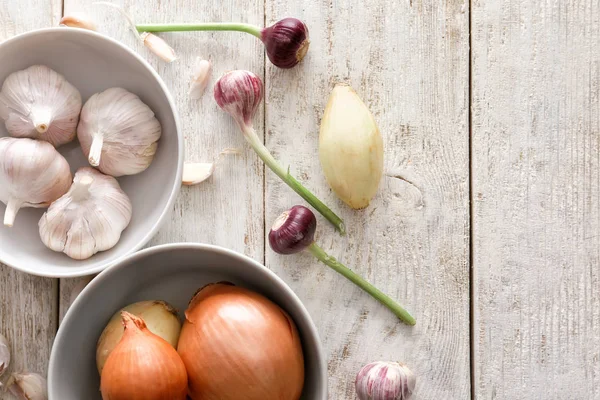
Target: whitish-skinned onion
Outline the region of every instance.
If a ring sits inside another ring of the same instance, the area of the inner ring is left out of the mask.
[[[193,400],[298,400],[301,394],[304,380],[304,362],[300,338],[294,322],[287,313],[262,295],[227,283],[216,283],[200,289],[190,302],[178,345],[178,351],[190,376],[188,393]]]

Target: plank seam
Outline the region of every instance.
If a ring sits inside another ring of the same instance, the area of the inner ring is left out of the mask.
[[[476,400],[475,379],[475,334],[476,330],[475,321],[475,304],[474,306],[475,294],[474,259],[473,231],[474,233],[474,204],[473,181],[473,116],[472,112],[473,92],[473,75],[472,71],[473,53],[472,15],[473,11],[473,1],[469,0],[468,31],[469,38],[468,65],[468,83],[469,87],[468,92],[468,122],[469,144],[468,149],[469,171],[469,280],[470,330],[470,370],[471,392],[471,400]]]

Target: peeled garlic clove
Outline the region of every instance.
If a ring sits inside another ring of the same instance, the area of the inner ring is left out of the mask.
[[[155,54],[165,61],[169,63],[174,62],[177,58],[174,49],[168,45],[166,41],[159,37],[151,33],[147,32],[140,33],[140,38],[146,47]]]
[[[35,373],[13,373],[7,384],[8,391],[19,400],[47,400],[48,396],[46,379]]]
[[[321,122],[319,140],[319,154],[322,168],[327,181],[338,197],[355,210],[367,207],[377,191],[383,172],[383,141],[376,123],[371,113],[353,89],[349,85],[337,84],[331,94]]]
[[[74,259],[80,260],[89,258],[96,253],[110,249],[119,241],[122,232],[128,225],[131,219],[132,211],[132,206],[128,197],[120,188],[119,184],[113,177],[107,176],[90,167],[83,167],[76,172],[72,186],[66,194],[54,202],[50,206],[39,222],[39,232],[43,243],[53,251],[62,252]]]
[[[73,13],[63,16],[60,21],[60,25],[71,27],[80,28],[94,31],[98,31],[95,24],[88,15],[82,12],[73,12]]]
[[[50,144],[46,142],[27,139],[17,139],[3,136],[0,140],[0,201],[6,205],[6,210],[4,214],[4,225],[12,227],[18,210],[23,207],[31,207],[40,208],[45,207],[68,191],[71,180],[71,175],[69,166],[65,158]]]
[[[215,163],[184,163],[182,179],[182,183],[185,185],[190,186],[198,184],[204,181],[210,177],[213,173],[215,169]]]
[[[192,75],[192,80],[189,94],[190,98],[195,100],[200,99],[205,90],[209,80],[211,71],[211,63],[207,60],[202,59],[201,57],[197,57],[195,63]]]
[[[155,117],[154,112],[135,95],[122,88],[112,88],[94,95],[83,106],[77,131],[77,135],[84,153],[92,166],[97,166],[99,170],[106,174],[116,177],[136,174],[145,170],[151,163],[157,148],[157,142],[161,135],[161,125]]]
[[[67,81],[62,75],[43,65],[36,65],[9,75],[4,82],[0,94],[0,118],[4,120],[8,132],[12,137],[31,138],[47,141],[56,147],[74,140],[82,101],[79,91]]]
[[[8,341],[1,333],[0,336],[0,378],[8,368],[10,364],[11,357],[10,348]]]
[[[357,395],[360,400],[406,400],[410,398],[414,390],[416,383],[416,377],[408,367],[401,363],[395,362],[385,362],[381,361],[371,363],[364,366],[357,375],[355,382],[355,386]]]

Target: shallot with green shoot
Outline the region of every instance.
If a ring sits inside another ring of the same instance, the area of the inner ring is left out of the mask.
[[[301,205],[296,205],[289,210],[281,214],[276,220],[269,233],[269,243],[274,252],[281,254],[292,254],[307,250],[319,260],[354,283],[392,311],[399,319],[409,325],[415,325],[416,321],[401,305],[334,258],[330,256],[319,246],[314,242],[314,234],[316,230],[316,218],[311,210]]]
[[[274,65],[280,68],[292,68],[304,58],[308,50],[310,44],[308,28],[303,22],[295,18],[288,17],[278,21],[265,29],[251,24],[225,22],[207,23],[138,24],[135,26],[139,32],[162,32],[185,31],[237,31],[251,34],[263,42],[269,58]]]
[[[311,192],[307,189],[276,161],[257,135],[253,127],[253,121],[254,115],[263,98],[263,84],[259,77],[251,72],[242,70],[236,70],[227,73],[218,80],[214,88],[214,96],[216,101],[221,108],[232,116],[237,123],[245,138],[265,164],[289,186],[335,226],[341,234],[345,234],[345,227],[342,219],[338,216]]]

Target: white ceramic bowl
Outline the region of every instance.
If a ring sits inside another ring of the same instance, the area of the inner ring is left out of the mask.
[[[302,400],[327,400],[327,372],[325,360],[317,331],[306,309],[290,288],[270,270],[248,257],[226,249],[214,246],[188,243],[155,246],[138,252],[103,271],[81,293],[68,311],[60,326],[53,346],[49,364],[48,383],[50,400],[100,400],[99,379],[95,361],[96,343],[101,333],[111,316],[122,307],[134,302],[144,300],[164,300],[177,307],[181,316],[194,292],[206,284],[221,281],[228,281],[263,294],[287,311],[294,320],[300,333],[304,351],[306,376]]]
[[[72,260],[64,254],[51,251],[41,242],[38,231],[38,222],[45,209],[24,208],[19,211],[13,228],[0,226],[0,262],[31,274],[54,277],[73,277],[96,273],[146,244],[155,233],[171,209],[180,187],[183,162],[183,137],[180,131],[176,108],[166,86],[149,64],[127,47],[112,39],[91,31],[71,28],[48,28],[34,31],[16,36],[0,44],[0,86],[10,73],[23,69],[35,64],[44,64],[64,75],[80,92],[84,102],[93,94],[115,86],[120,86],[138,95],[155,113],[162,126],[162,135],[155,158],[149,168],[140,174],[119,178],[120,185],[130,198],[133,205],[133,216],[130,224],[115,247],[83,261]],[[77,141],[58,148],[69,163],[73,172],[78,168],[88,164]],[[7,135],[4,123],[0,120],[0,137]],[[0,202],[0,215],[4,215],[5,205]]]

